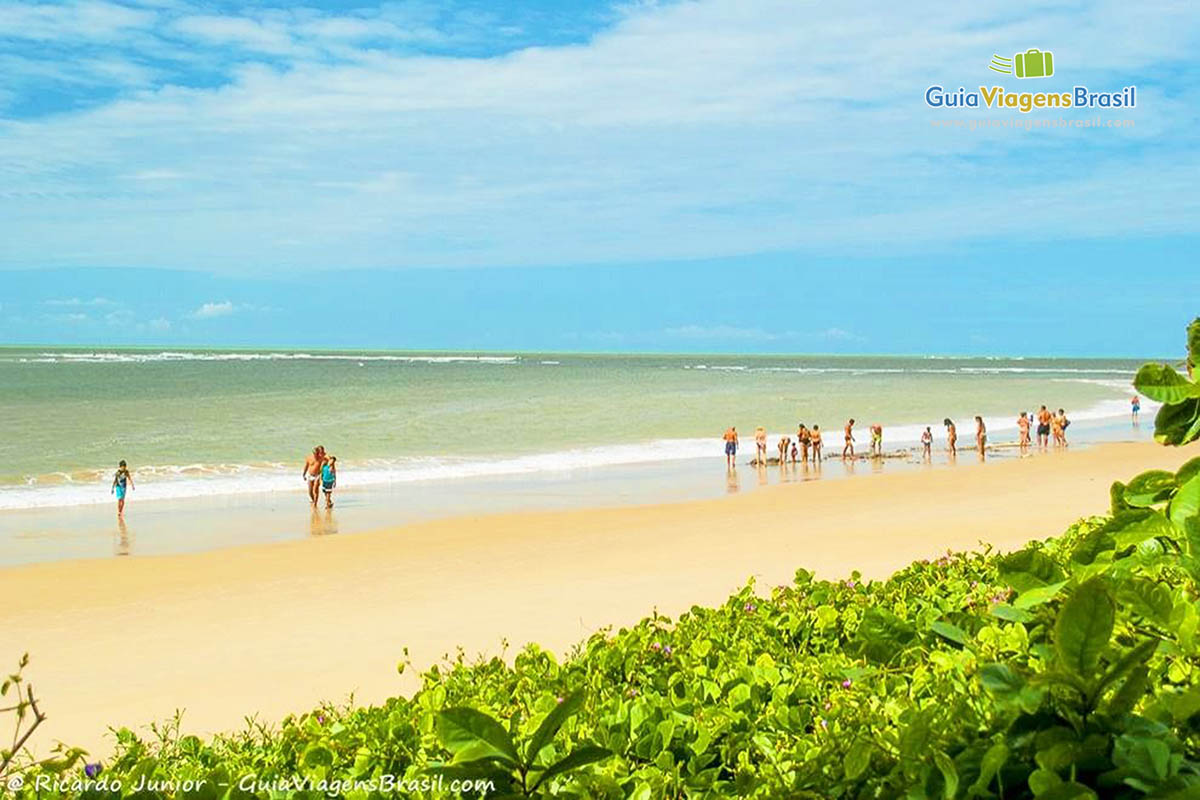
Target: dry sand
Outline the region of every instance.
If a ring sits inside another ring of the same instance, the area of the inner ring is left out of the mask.
[[[856,570],[878,579],[918,558],[989,543],[1005,551],[1032,539],[1055,535],[1077,518],[1107,510],[1109,482],[1154,467],[1173,469],[1200,452],[1136,442],[978,465],[973,453],[961,453],[957,467],[777,486],[720,499],[658,506],[459,517],[365,534],[251,546],[189,555],[61,562],[0,570],[0,669],[28,651],[32,658],[28,672],[50,718],[37,738],[40,751],[57,738],[102,753],[111,748],[108,725],[140,727],[185,708],[184,728],[192,733],[232,729],[253,713],[270,722],[325,700],[371,702],[414,688],[414,677],[395,671],[405,646],[420,668],[463,646],[469,654],[499,652],[504,638],[515,646],[533,640],[560,653],[599,628],[631,624],[655,609],[672,616],[694,604],[717,604],[752,576],[764,587],[789,581],[798,566],[832,579]],[[754,470],[742,467],[742,481],[755,480]]]

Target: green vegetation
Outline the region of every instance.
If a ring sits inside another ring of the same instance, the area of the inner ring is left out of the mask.
[[[482,796],[448,789],[452,778],[490,781],[491,796],[597,798],[797,797],[802,798],[1200,798],[1200,464],[1198,457],[1174,472],[1152,471],[1113,486],[1111,515],[1080,521],[1061,536],[1011,554],[955,553],[914,564],[883,582],[819,581],[801,569],[791,584],[763,592],[749,585],[718,608],[695,607],[675,620],[653,615],[631,629],[596,634],[561,661],[531,645],[512,661],[459,659],[426,672],[419,693],[369,708],[324,707],[283,721],[277,729],[251,724],[243,732],[203,741],[167,724],[147,739],[121,729],[113,759],[81,768],[68,758],[22,771],[21,798],[57,796],[35,786],[52,778],[99,781],[82,792],[69,786],[59,794],[93,797],[324,797],[371,797]],[[1146,367],[1138,374],[1138,390],[1169,403],[1159,415],[1155,435],[1172,444],[1196,439],[1197,384],[1168,368]],[[1193,361],[1200,350],[1200,320],[1189,329]],[[385,776],[434,786],[430,789],[396,788]]]

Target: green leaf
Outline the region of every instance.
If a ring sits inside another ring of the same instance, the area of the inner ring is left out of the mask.
[[[1058,784],[1044,793],[1036,795],[1037,800],[1094,800],[1097,796],[1094,791],[1085,785],[1074,782]]]
[[[1151,399],[1164,404],[1177,404],[1192,398],[1200,397],[1200,386],[1188,380],[1186,376],[1180,374],[1171,366],[1164,364],[1144,364],[1135,375],[1134,384],[1137,390]]]
[[[545,770],[534,784],[531,791],[535,791],[545,782],[557,776],[590,764],[598,762],[613,756],[612,751],[593,745],[587,745],[577,749]]]
[[[933,622],[930,626],[930,630],[936,634],[954,643],[965,646],[970,641],[970,637],[959,627],[950,623],[940,620]]]
[[[495,719],[475,709],[467,707],[456,707],[439,712],[437,722],[439,740],[454,756],[454,765],[487,759],[495,759],[515,767],[519,761],[517,751],[504,727]]]
[[[1196,317],[1189,325],[1187,329],[1187,337],[1188,353],[1187,366],[1190,375],[1195,379],[1197,367],[1200,367],[1200,317]]]
[[[1142,664],[1133,668],[1123,684],[1112,697],[1108,705],[1108,711],[1110,715],[1115,716],[1133,712],[1137,704],[1145,694],[1148,687],[1149,669]]]
[[[1131,608],[1143,617],[1163,627],[1169,626],[1174,604],[1168,587],[1151,579],[1139,576],[1132,576],[1118,584],[1117,599],[1121,604]]]
[[[1162,536],[1174,539],[1178,537],[1179,531],[1161,511],[1148,509],[1135,509],[1117,515],[1101,528],[1113,536],[1116,550],[1123,550],[1128,547],[1137,545],[1148,539]]]
[[[1107,670],[1097,686],[1096,692],[1097,696],[1102,693],[1111,685],[1139,666],[1145,664],[1158,648],[1159,642],[1153,639],[1149,639],[1132,648]]]
[[[862,775],[870,765],[872,754],[874,750],[874,746],[869,740],[859,739],[851,745],[843,761],[845,778],[849,781],[854,781]]]
[[[1069,582],[1065,580],[1048,585],[1032,588],[1022,592],[1011,604],[1018,609],[1028,609],[1045,603],[1053,599]]]
[[[944,782],[943,793],[944,800],[953,800],[957,794],[959,779],[957,769],[952,759],[942,751],[934,751],[934,758],[935,765],[941,774]]]
[[[1019,592],[1064,580],[1066,576],[1061,567],[1050,557],[1037,548],[1027,548],[1000,558],[997,566],[1000,577]]]
[[[1005,603],[996,603],[991,605],[989,612],[993,617],[1008,621],[1025,623],[1031,621],[1035,618],[1034,615],[1027,611]]]
[[[1112,758],[1115,765],[1129,770],[1142,780],[1152,783],[1157,783],[1167,779],[1170,757],[1170,750],[1167,744],[1161,740],[1144,736],[1125,734],[1118,738],[1114,746]]]
[[[1181,486],[1186,483],[1192,478],[1200,475],[1200,456],[1190,460],[1180,467],[1176,474],[1176,483]]]
[[[1108,644],[1114,627],[1116,607],[1108,587],[1098,578],[1092,578],[1076,588],[1062,606],[1055,624],[1055,647],[1059,661],[1068,669],[1081,677],[1087,678],[1095,671],[1102,653]]]
[[[1166,404],[1160,408],[1155,418],[1155,439],[1162,444],[1175,446],[1188,443],[1200,436],[1200,399],[1190,399],[1178,404]]]
[[[1187,520],[1200,515],[1200,475],[1196,475],[1181,486],[1172,499],[1169,506],[1169,515],[1172,522],[1181,528],[1185,527]]]
[[[1175,473],[1164,470],[1151,470],[1142,473],[1135,477],[1126,487],[1123,494],[1123,499],[1128,505],[1136,507],[1148,507],[1167,499],[1177,487]]]
[[[999,698],[1005,698],[1013,696],[1025,686],[1025,680],[1013,670],[1009,665],[1000,663],[985,664],[980,671],[980,680],[985,690]]]
[[[888,663],[911,644],[916,637],[916,630],[914,626],[890,612],[877,608],[871,608],[864,612],[852,645],[854,651],[877,663]]]
[[[526,764],[532,764],[540,751],[550,742],[567,719],[579,711],[584,701],[584,691],[577,691],[567,696],[551,710],[543,720],[531,738],[526,751]]]
[[[978,777],[971,788],[972,794],[977,795],[986,794],[989,786],[1009,758],[1010,750],[1003,742],[992,745],[986,752],[981,760]]]

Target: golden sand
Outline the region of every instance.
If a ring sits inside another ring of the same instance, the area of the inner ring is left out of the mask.
[[[406,646],[416,666],[425,667],[461,646],[471,655],[535,641],[560,653],[599,628],[631,624],[655,609],[671,616],[695,604],[717,604],[753,576],[762,587],[788,582],[798,566],[835,578],[856,570],[878,579],[916,559],[989,543],[1003,550],[1058,533],[1079,517],[1106,511],[1110,482],[1150,468],[1175,468],[1200,452],[1196,446],[1181,450],[1138,442],[975,465],[973,454],[962,453],[957,467],[781,485],[713,500],[654,506],[458,517],[363,534],[242,547],[189,555],[49,563],[0,570],[0,668],[6,669],[26,650],[33,658],[28,672],[50,718],[37,737],[40,752],[57,738],[102,753],[111,748],[108,725],[140,728],[184,708],[184,730],[200,733],[237,728],[248,714],[271,722],[324,700],[371,702],[414,688],[414,676],[395,671]],[[742,481],[754,480],[754,471],[742,467]]]

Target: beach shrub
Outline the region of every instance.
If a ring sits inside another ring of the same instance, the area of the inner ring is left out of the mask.
[[[1196,318],[1189,326],[1187,332],[1188,353],[1184,363],[1186,375],[1181,374],[1168,364],[1146,364],[1137,373],[1134,383],[1137,390],[1151,399],[1163,404],[1156,416],[1155,423],[1155,439],[1162,443],[1172,445],[1184,444],[1200,438],[1200,383],[1197,379],[1197,366],[1200,362],[1200,318]]]
[[[1050,800],[1200,798],[1200,457],[1174,471],[1154,470],[1112,485],[1110,515],[1081,520],[1056,539],[1037,541],[1014,553],[952,553],[915,563],[884,581],[824,581],[801,569],[790,584],[765,591],[751,583],[718,607],[694,607],[674,620],[655,613],[629,629],[596,633],[561,660],[533,644],[507,660],[458,657],[423,673],[420,691],[367,708],[324,706],[271,727],[255,721],[238,733],[203,739],[181,734],[178,719],[142,735],[121,728],[112,759],[78,768],[79,753],[41,764],[19,763],[8,791],[19,798],[227,798],[538,797],[652,800],[667,798],[986,798]],[[1188,377],[1163,364],[1139,371],[1139,391],[1164,403],[1155,427],[1160,441],[1176,445],[1197,438],[1200,397],[1195,381],[1200,319],[1189,328]]]

